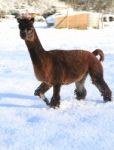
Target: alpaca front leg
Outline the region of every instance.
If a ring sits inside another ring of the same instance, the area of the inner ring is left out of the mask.
[[[51,107],[55,108],[60,106],[60,89],[61,85],[54,85],[53,88],[53,95],[51,99],[50,106]]]
[[[42,82],[39,87],[38,86],[34,93],[35,96],[38,96],[42,93],[43,94],[49,90],[51,86],[47,84],[44,82]]]
[[[48,100],[45,96],[44,93],[48,90],[49,90],[51,86],[43,82],[42,82],[39,87],[35,90],[34,94],[35,96],[39,96],[47,105],[49,105],[49,101]]]

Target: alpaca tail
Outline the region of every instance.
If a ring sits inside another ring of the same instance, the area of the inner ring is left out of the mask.
[[[92,52],[95,56],[99,55],[100,57],[99,61],[103,61],[104,59],[104,54],[102,50],[101,49],[97,49]]]

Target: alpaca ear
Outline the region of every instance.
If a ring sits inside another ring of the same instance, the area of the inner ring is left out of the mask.
[[[33,16],[30,21],[31,21],[33,24],[35,20]]]

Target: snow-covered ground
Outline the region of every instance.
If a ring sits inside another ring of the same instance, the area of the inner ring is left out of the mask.
[[[5,20],[5,21],[0,22],[0,150],[114,150],[114,102],[104,104],[101,96],[99,92],[94,85],[91,84],[90,76],[88,77],[86,82],[86,86],[88,93],[86,99],[78,102],[75,98],[74,93],[75,88],[74,84],[63,86],[61,90],[61,104],[60,108],[55,110],[47,107],[39,98],[33,95],[34,91],[40,82],[36,80],[33,70],[31,61],[24,41],[20,38],[19,34],[18,25],[15,20],[9,21]],[[46,50],[58,48],[65,49],[85,49],[91,51],[97,48],[99,48],[103,50],[105,54],[105,61],[103,62],[104,72],[104,77],[106,81],[110,87],[113,92],[114,90],[114,28],[109,28],[97,30],[93,29],[89,30],[75,30],[47,28],[44,24],[35,23],[35,27],[43,45]],[[52,88],[45,95],[50,99],[52,95]]]

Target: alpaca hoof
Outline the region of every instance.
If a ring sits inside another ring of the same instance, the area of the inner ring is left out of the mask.
[[[40,91],[36,90],[35,91],[34,95],[37,96],[39,96],[46,104],[47,105],[49,106],[50,105],[49,101],[44,94],[43,95]]]
[[[49,100],[46,98],[44,94],[40,93],[39,96],[46,104],[47,105],[49,106],[50,104],[49,105]]]
[[[50,105],[49,104],[50,108],[56,109],[60,107],[60,105]]]
[[[106,96],[105,98],[104,96],[104,102],[106,103],[107,102],[111,102],[112,101],[111,97]]]
[[[60,102],[56,103],[57,102],[50,102],[49,105],[50,107],[55,109],[60,107]]]
[[[87,95],[85,88],[82,92],[75,90],[76,98],[78,100],[85,99],[86,93]]]

